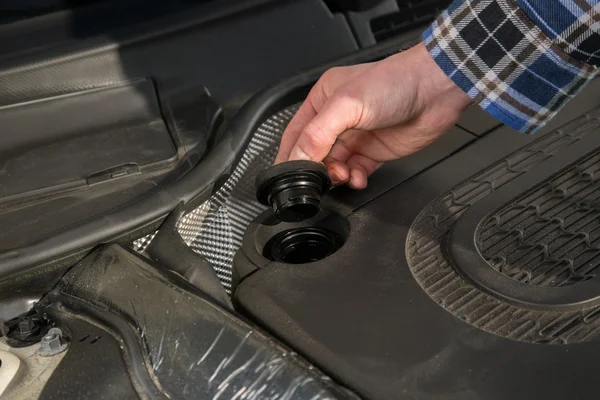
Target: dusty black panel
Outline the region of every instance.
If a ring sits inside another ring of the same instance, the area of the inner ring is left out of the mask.
[[[458,126],[475,135],[481,136],[502,125],[498,120],[493,117],[480,107],[475,105],[466,109],[461,116],[457,124]]]
[[[598,200],[600,196],[600,183],[598,179],[600,168],[600,156],[597,152],[572,166],[494,212],[481,222],[476,233],[476,244],[483,257],[496,270],[516,280],[535,286],[565,286],[574,285],[596,277],[599,265],[600,249],[598,245],[600,230],[600,213]]]
[[[494,210],[522,194],[528,199],[527,188],[544,185],[546,179],[560,179],[564,172],[553,178],[554,174],[573,163],[579,164],[579,158],[586,162],[587,152],[600,146],[597,133],[600,122],[597,111],[546,136],[479,173],[441,196],[424,210],[414,223],[407,238],[408,263],[412,273],[426,292],[445,309],[463,320],[491,333],[517,340],[540,343],[573,343],[597,339],[598,289],[591,281],[570,289],[541,287],[536,284],[537,278],[527,282],[513,279],[484,262],[474,245],[477,240],[477,228],[487,236],[488,217],[497,223],[500,216],[494,216]],[[519,258],[517,262],[523,269],[530,268],[539,272],[546,266],[557,276],[562,276],[564,266],[559,263],[543,266],[544,261],[533,266],[534,261],[522,255],[533,255],[530,250],[542,248],[552,258],[553,248],[561,248],[561,236],[552,232],[553,224],[541,225],[532,220],[534,227],[525,221],[517,233],[505,241],[491,239],[491,253],[502,251],[498,255],[511,253]],[[528,245],[527,240],[531,234],[537,235],[543,234]],[[510,248],[512,240],[517,240],[516,248]],[[536,188],[532,196],[541,194]],[[517,249],[524,251],[520,258]],[[555,218],[553,222],[560,223],[560,218]]]
[[[417,153],[385,164],[369,177],[369,189],[364,191],[355,191],[345,187],[336,188],[330,195],[323,198],[324,207],[333,207],[343,214],[347,214],[404,182],[412,178],[474,141],[475,137],[459,127],[455,126],[430,146]]]
[[[70,315],[64,315],[60,322],[64,330],[69,332],[70,340],[70,345],[67,353],[49,379],[40,395],[40,400],[56,400],[82,398],[91,400],[112,399],[140,399],[132,383],[125,363],[122,357],[118,342],[105,330]]]
[[[535,134],[535,136],[543,135],[553,131],[584,113],[600,106],[600,95],[598,95],[600,88],[600,79],[595,79],[570,102],[565,105],[557,115]],[[475,105],[466,109],[461,116],[457,125],[474,135],[481,136],[503,125],[479,106]],[[506,136],[514,136],[511,134],[519,134],[518,131],[510,129],[511,133]]]
[[[451,1],[449,0],[414,0],[410,1],[404,0],[396,0],[398,7],[398,11],[376,17],[370,21],[370,26],[374,37],[377,42],[397,36],[413,29],[419,28],[423,29],[435,19],[440,12],[447,8]]]
[[[3,37],[15,37],[5,44],[6,50],[0,54],[0,105],[6,105],[21,101],[105,86],[119,82],[148,77],[156,78],[162,91],[184,86],[205,84],[220,105],[238,107],[253,94],[267,85],[306,69],[357,50],[357,45],[342,15],[333,15],[320,0],[284,1],[252,0],[219,0],[193,6],[189,4],[176,12],[165,12],[161,18],[127,24],[117,29],[108,24],[93,35],[86,34],[88,24],[99,24],[92,13],[66,12],[0,27]],[[20,40],[21,51],[17,53],[9,45]]]
[[[594,128],[585,125],[589,116],[561,130],[534,138],[517,134],[507,128],[492,131],[451,157],[399,185],[347,215],[350,233],[343,246],[335,253],[321,261],[300,265],[288,265],[269,261],[261,265],[250,258],[241,256],[235,261],[243,266],[255,265],[260,268],[241,283],[236,293],[236,302],[246,313],[320,366],[327,372],[365,397],[375,399],[507,399],[589,397],[600,389],[590,369],[600,352],[600,344],[589,337],[585,343],[574,343],[576,337],[562,345],[543,345],[507,339],[500,328],[497,335],[487,332],[497,321],[489,317],[511,303],[500,299],[492,308],[474,302],[471,295],[484,286],[472,284],[464,272],[456,273],[454,252],[459,251],[485,262],[476,252],[473,232],[470,241],[455,241],[451,229],[471,202],[495,197],[520,179],[531,176],[528,171],[559,172],[599,145]],[[561,337],[572,326],[569,320],[557,319],[536,331],[536,326],[514,326],[511,338],[528,331],[550,339],[547,343],[565,343]],[[465,309],[475,313],[463,320],[449,312],[450,305],[455,315]],[[592,327],[595,315],[589,312],[581,318]],[[518,196],[536,185],[515,187]],[[454,198],[460,201],[452,207],[443,202]],[[468,282],[465,288],[455,286],[458,282]],[[462,295],[464,302],[451,302]],[[425,212],[439,206],[440,212]]]

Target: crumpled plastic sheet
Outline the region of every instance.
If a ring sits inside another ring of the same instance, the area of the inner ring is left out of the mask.
[[[58,290],[67,295],[81,299],[118,316],[134,328],[141,342],[145,343],[148,356],[147,369],[164,394],[173,399],[235,399],[244,400],[267,399],[302,399],[311,400],[355,398],[301,358],[278,343],[225,310],[202,298],[181,289],[170,281],[153,266],[118,245],[111,245],[95,251],[68,273]]]

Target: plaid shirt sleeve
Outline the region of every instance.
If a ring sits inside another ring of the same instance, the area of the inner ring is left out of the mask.
[[[455,0],[423,34],[424,41],[431,55],[444,72],[463,90],[483,108],[506,125],[526,133],[533,133],[549,120],[594,77],[600,65],[600,0]]]

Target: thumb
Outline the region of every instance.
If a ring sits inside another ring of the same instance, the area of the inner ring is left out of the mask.
[[[338,136],[347,130],[355,127],[360,120],[362,113],[362,103],[355,98],[347,96],[333,95],[326,103],[312,120],[308,122],[300,134],[297,141],[290,154],[290,160],[309,160],[321,162],[329,153]]]

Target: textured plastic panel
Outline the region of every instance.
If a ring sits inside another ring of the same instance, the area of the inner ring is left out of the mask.
[[[428,206],[415,221],[407,238],[407,258],[413,275],[426,292],[447,311],[483,330],[513,339],[530,342],[558,344],[592,340],[600,336],[600,321],[597,317],[600,313],[599,307],[582,305],[579,309],[561,309],[560,305],[539,310],[523,305],[513,304],[489,293],[486,288],[482,289],[462,277],[458,270],[473,264],[477,256],[476,251],[471,251],[464,243],[473,243],[474,230],[462,229],[459,234],[455,229],[455,224],[464,220],[463,216],[472,207],[512,181],[527,173],[536,166],[556,156],[588,135],[595,134],[600,126],[599,111],[595,111],[544,137],[476,175],[453,189]],[[535,244],[548,250],[542,241]],[[447,255],[447,246],[451,246],[451,256]],[[551,243],[556,237],[545,237]],[[512,295],[507,287],[507,296]],[[540,297],[540,303],[546,300]],[[525,235],[521,230],[519,236]],[[553,228],[552,224],[545,227]]]
[[[482,223],[477,233],[476,243],[482,255],[494,269],[516,280],[535,286],[567,286],[594,278],[600,265],[600,154],[596,153],[531,191],[497,211]]]

